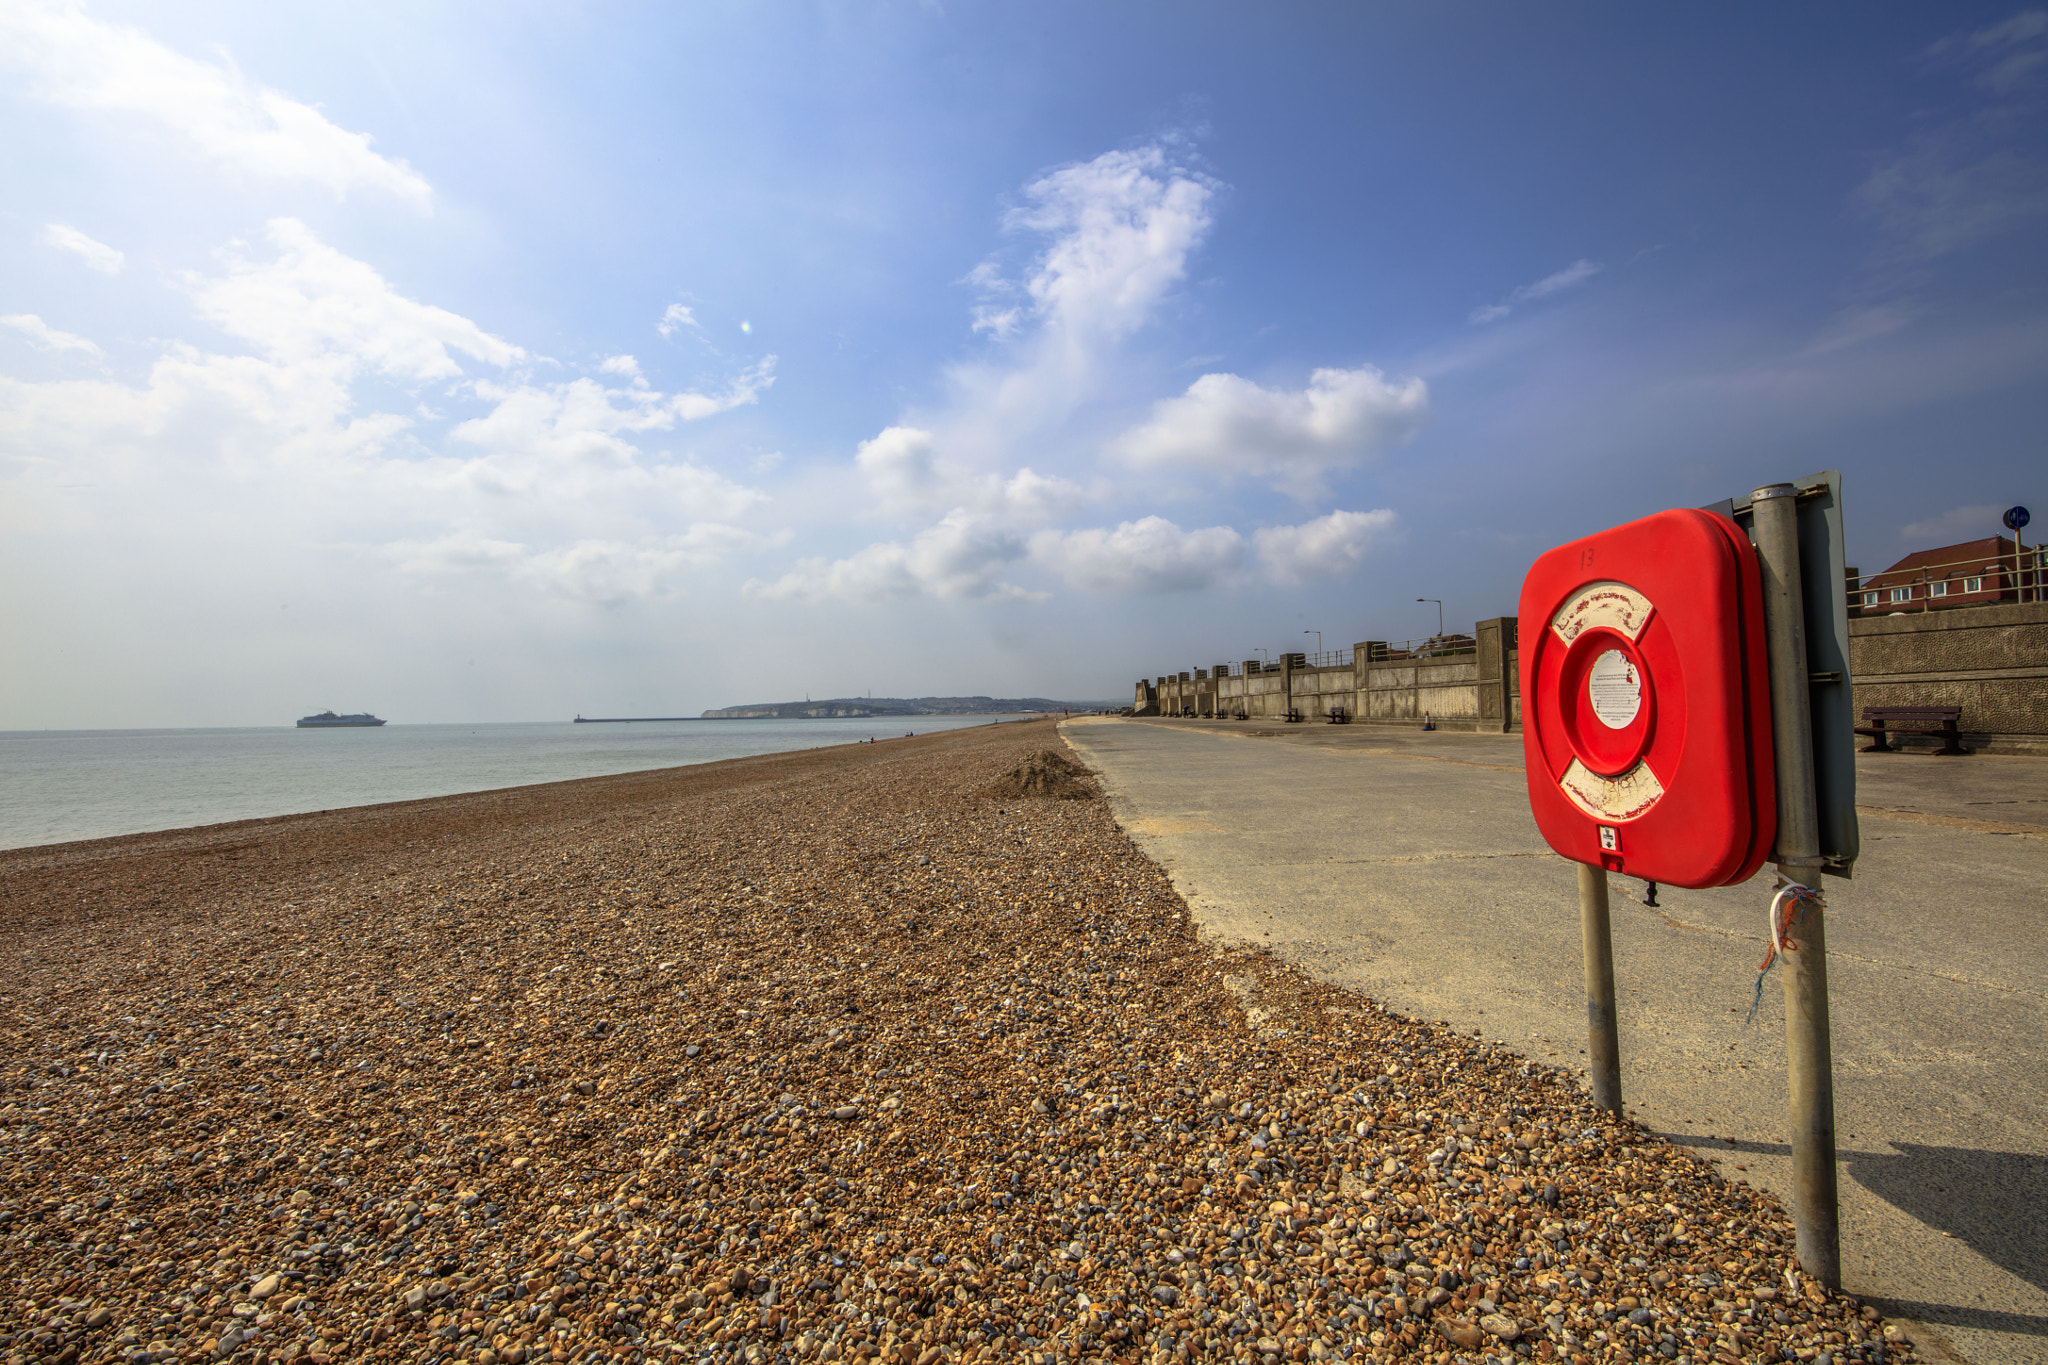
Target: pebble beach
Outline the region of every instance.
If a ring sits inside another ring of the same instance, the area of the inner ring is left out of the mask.
[[[0,853],[0,1361],[478,1362],[1065,1361],[1906,1361],[1914,1352],[1896,1326],[1799,1274],[1786,1210],[1701,1157],[1590,1106],[1575,1075],[1308,978],[1258,951],[1203,940],[1165,874],[1136,850],[1047,720],[627,775]]]

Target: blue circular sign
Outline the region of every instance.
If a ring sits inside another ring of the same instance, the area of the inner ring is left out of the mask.
[[[2026,527],[2030,520],[2030,514],[2027,508],[2023,506],[2015,506],[2006,511],[2003,518],[2004,524],[2008,529],[2018,532]]]

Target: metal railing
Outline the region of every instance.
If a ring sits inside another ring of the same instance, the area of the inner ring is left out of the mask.
[[[1866,611],[1902,607],[1915,603],[1925,606],[1948,599],[1956,606],[1965,603],[1954,599],[2001,600],[2008,591],[2020,602],[2048,600],[2048,550],[2038,547],[2016,553],[2010,549],[1956,560],[1847,576],[1845,584],[1849,607]]]
[[[1377,648],[1369,652],[1369,662],[1385,662],[1476,654],[1478,642],[1472,636],[1454,634],[1417,640],[1372,642],[1385,645],[1383,653]]]
[[[1356,662],[1356,647],[1347,649],[1310,652],[1289,651],[1269,660],[1251,660],[1194,667],[1186,670],[1189,681],[1279,673],[1289,653],[1305,667],[1350,667]],[[1476,654],[1478,642],[1471,636],[1453,632],[1449,635],[1399,641],[1369,642],[1368,662],[1379,662],[1439,658]],[[1165,676],[1167,684],[1178,682],[1179,674]]]
[[[1268,663],[1258,660],[1251,660],[1244,663],[1220,664],[1214,665],[1204,670],[1189,670],[1191,675],[1200,671],[1206,676],[1212,678],[1235,677],[1265,673],[1277,673],[1281,671],[1281,662],[1277,658]]]

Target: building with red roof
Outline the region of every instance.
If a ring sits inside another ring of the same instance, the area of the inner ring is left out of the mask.
[[[1857,615],[1881,615],[2043,599],[2044,570],[2048,570],[2048,552],[2039,547],[2019,547],[2013,538],[1996,536],[1912,553],[1880,573],[1867,576],[1851,593],[1850,606]]]

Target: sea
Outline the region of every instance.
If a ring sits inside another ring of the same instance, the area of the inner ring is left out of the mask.
[[[897,737],[1025,719],[976,715],[836,719],[681,720],[621,723],[388,724],[378,728],[304,729],[288,727],[0,732],[0,848],[16,848],[655,769]]]

